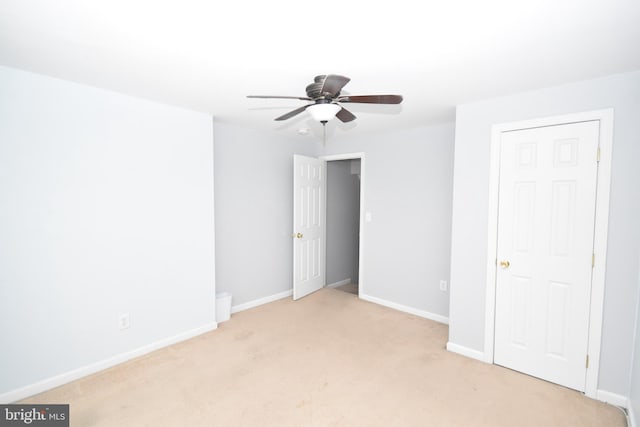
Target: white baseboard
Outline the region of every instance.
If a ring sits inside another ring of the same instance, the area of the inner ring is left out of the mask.
[[[258,299],[234,306],[231,307],[231,313],[235,313],[246,310],[252,308],[275,301],[287,297],[292,296],[293,292],[292,290],[288,290],[280,293]]]
[[[441,323],[448,324],[449,318],[441,315],[440,315],[417,309],[399,304],[375,297],[367,295],[360,294],[360,298],[367,301],[381,305],[407,313],[411,314],[431,320]]]
[[[456,344],[451,342],[447,342],[446,349],[451,352],[455,353],[477,360],[487,363],[493,363],[490,361],[486,360],[486,356],[485,353],[480,351]]]
[[[17,401],[68,383],[122,363],[132,359],[149,353],[159,349],[194,337],[213,330],[217,329],[217,323],[213,322],[179,334],[144,346],[74,370],[61,374],[21,388],[0,394],[0,404],[5,404]]]
[[[348,278],[337,282],[326,285],[326,287],[331,288],[333,288],[348,284],[352,283],[351,282],[351,278]]]
[[[619,407],[627,408],[629,403],[627,397],[618,394],[603,390],[599,389],[596,392],[596,399]]]

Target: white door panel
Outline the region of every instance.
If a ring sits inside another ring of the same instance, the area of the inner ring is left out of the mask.
[[[317,159],[298,155],[294,155],[294,170],[293,255],[293,299],[298,299],[323,287],[325,279],[325,251],[324,247],[325,205],[325,188],[326,184],[325,171],[325,162]]]
[[[495,340],[494,357],[495,363],[579,390],[584,390],[588,337],[596,189],[599,121],[592,121],[514,131],[502,133],[501,141],[496,301]]]

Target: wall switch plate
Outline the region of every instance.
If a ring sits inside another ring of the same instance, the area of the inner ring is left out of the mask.
[[[124,313],[119,316],[119,329],[122,330],[128,329],[130,326],[130,317],[129,313]]]
[[[445,280],[440,280],[440,290],[443,291],[447,291],[447,281]]]
[[[365,222],[371,222],[372,220],[372,213],[370,212],[366,212],[365,215]]]

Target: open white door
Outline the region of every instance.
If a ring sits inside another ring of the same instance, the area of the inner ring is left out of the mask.
[[[298,155],[294,155],[293,235],[293,299],[296,300],[318,290],[325,285],[325,189],[326,184],[325,171],[325,162],[317,159]]]

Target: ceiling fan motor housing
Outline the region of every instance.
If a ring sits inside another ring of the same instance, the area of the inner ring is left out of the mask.
[[[326,75],[319,75],[314,78],[314,82],[306,86],[306,92],[308,97],[314,99],[314,100],[321,97],[326,97],[327,95],[331,96],[331,93],[321,93],[326,79]],[[338,92],[335,96],[339,96]]]

